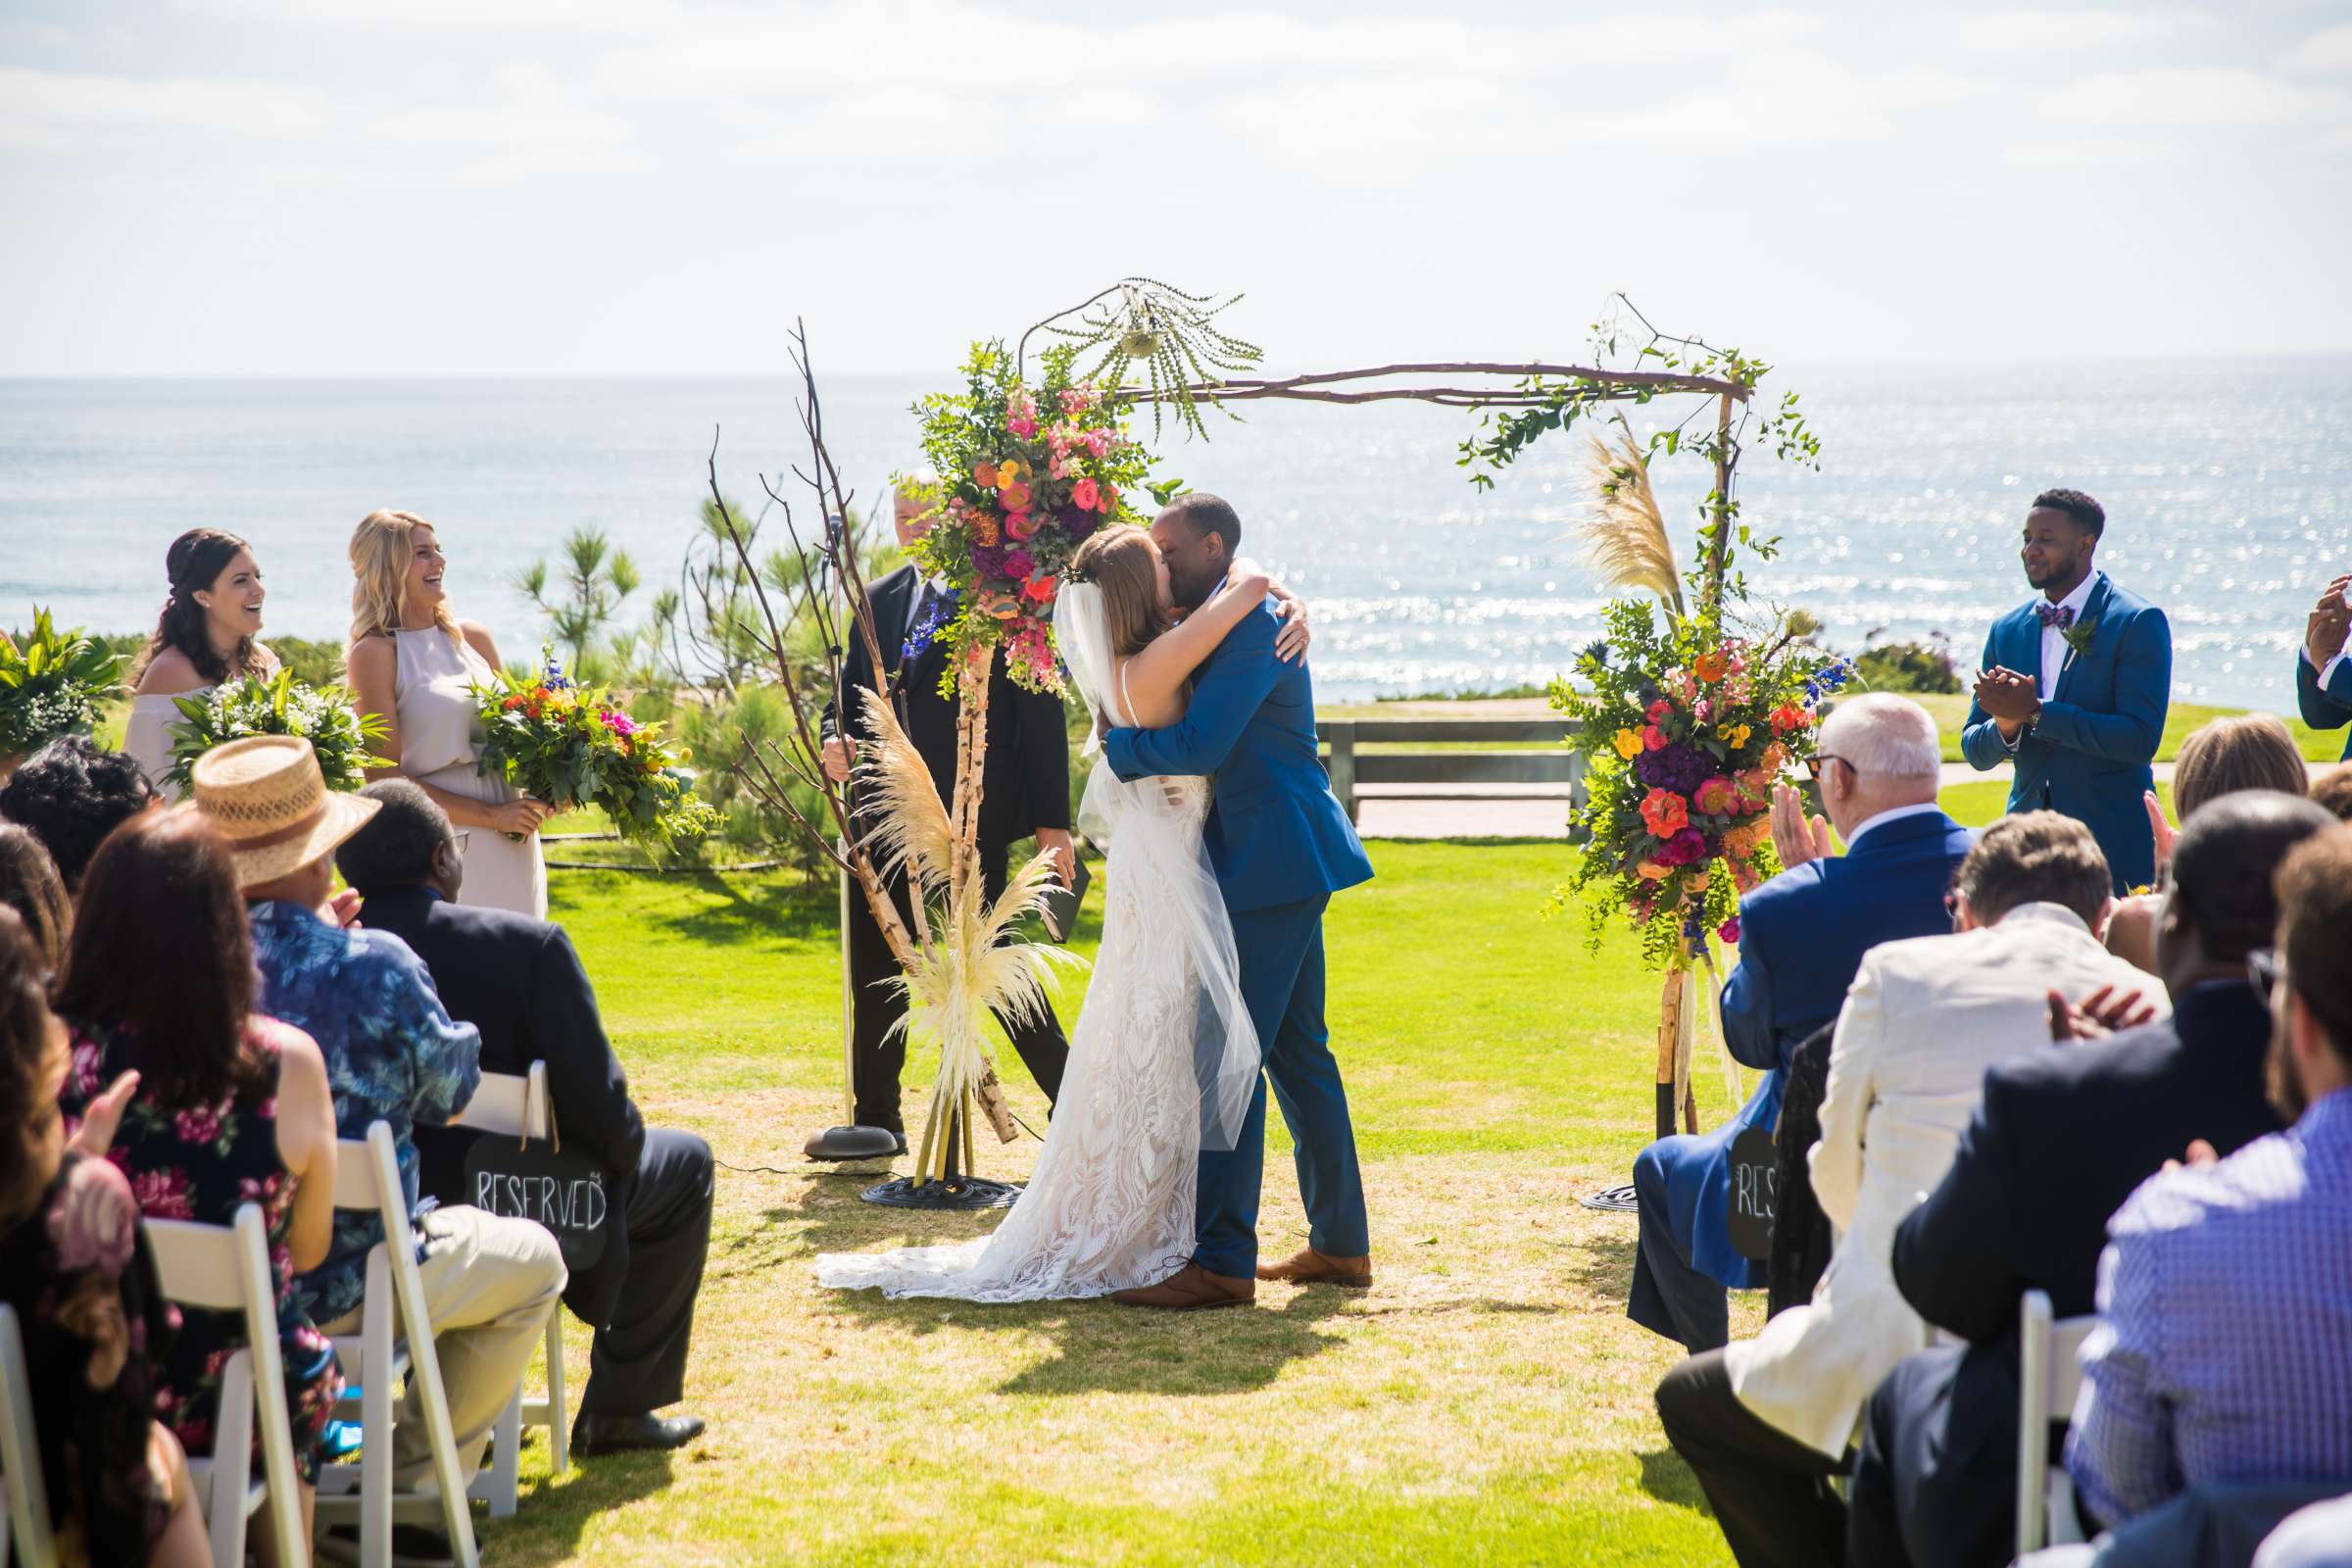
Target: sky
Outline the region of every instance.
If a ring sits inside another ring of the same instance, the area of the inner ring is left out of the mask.
[[[2004,11],[1977,5],[1563,7],[1364,1],[1281,7],[915,3],[749,5],[682,0],[8,0],[0,25],[0,376],[779,373],[795,318],[807,320],[821,370],[938,371],[973,337],[1006,335],[1130,272],[1249,298],[1233,318],[1280,368],[1328,368],[1404,359],[1569,357],[1612,290],[1625,290],[1654,321],[1783,361],[2067,360],[2352,351],[2352,4],[2294,1]]]

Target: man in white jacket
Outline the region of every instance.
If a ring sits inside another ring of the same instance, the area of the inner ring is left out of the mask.
[[[2021,1051],[2051,1050],[2046,1000],[2053,990],[2081,998],[2104,986],[2142,991],[2159,1010],[2166,1005],[2159,983],[2104,950],[2098,937],[2111,905],[2111,876],[2096,843],[2082,823],[2046,810],[2008,817],[1987,829],[1955,877],[1955,933],[1884,944],[1867,954],[1838,1018],[1810,1172],[1817,1198],[1838,1235],[1835,1251],[1810,1302],[1775,1316],[1758,1337],[1684,1362],[1661,1383],[1656,1401],[1669,1439],[1696,1473],[1741,1565],[1838,1563],[1843,1537],[1842,1505],[1826,1481],[1843,1470],[1850,1438],[1870,1391],[1899,1360],[1927,1345],[1928,1328],[1895,1290],[1888,1261],[1896,1223],[1943,1174],[1980,1097],[1984,1068]]]

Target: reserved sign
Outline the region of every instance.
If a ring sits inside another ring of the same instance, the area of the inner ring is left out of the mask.
[[[1745,1258],[1761,1261],[1769,1259],[1777,1203],[1777,1149],[1773,1134],[1760,1127],[1749,1127],[1733,1142],[1730,1160],[1729,1238],[1735,1250]]]
[[[466,1189],[474,1206],[488,1213],[533,1221],[549,1230],[557,1238],[567,1269],[575,1272],[594,1266],[604,1250],[610,1206],[602,1170],[584,1155],[560,1152],[545,1142],[523,1146],[506,1138],[487,1136],[474,1140],[466,1158]]]

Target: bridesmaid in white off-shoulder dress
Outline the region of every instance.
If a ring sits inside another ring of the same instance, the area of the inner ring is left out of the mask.
[[[258,638],[266,593],[258,564],[246,540],[225,531],[200,527],[181,534],[167,551],[168,599],[132,676],[133,693],[122,747],[167,800],[177,800],[181,792],[165,781],[174,764],[175,732],[184,720],[176,702],[204,694],[222,682],[275,673],[278,660]]]

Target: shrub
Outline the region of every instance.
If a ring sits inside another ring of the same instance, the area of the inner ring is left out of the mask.
[[[1948,639],[1941,631],[1932,631],[1926,640],[1876,644],[1876,631],[1866,640],[1871,643],[1856,661],[1856,682],[1875,691],[1923,694],[1952,694],[1964,690]]]

